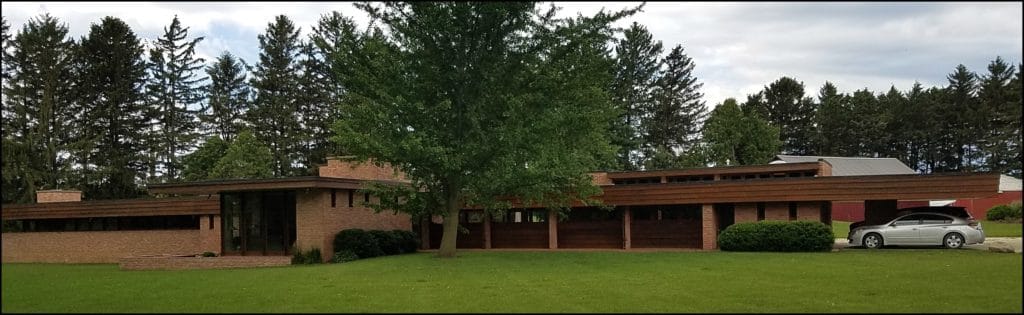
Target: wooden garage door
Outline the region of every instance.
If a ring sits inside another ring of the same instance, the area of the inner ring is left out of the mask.
[[[631,247],[638,248],[697,248],[701,246],[702,226],[700,205],[674,205],[670,206],[654,206],[634,207],[631,211],[633,216],[631,220]]]
[[[501,216],[495,216],[492,221],[491,226],[491,244],[492,248],[548,248],[549,244],[549,231],[547,210],[539,209],[525,209],[523,210],[509,210]]]
[[[622,216],[623,212],[619,209],[609,211],[593,208],[577,208],[570,211],[567,220],[558,222],[558,248],[623,248],[623,225]]]

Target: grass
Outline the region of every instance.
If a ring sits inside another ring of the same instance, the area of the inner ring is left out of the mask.
[[[1005,312],[1022,313],[1022,256],[971,250],[902,249],[875,251],[859,250],[819,253],[656,252],[532,252],[524,251],[462,252],[457,259],[443,260],[426,253],[376,258],[341,264],[226,270],[150,271],[120,271],[113,265],[2,264],[2,312],[508,312],[790,312],[923,313],[944,312],[967,313]]]
[[[1022,237],[1022,223],[1006,223],[994,221],[981,220],[981,225],[985,233],[986,237]],[[833,221],[832,225],[835,237],[838,238],[846,238],[848,235],[850,222],[842,221]]]

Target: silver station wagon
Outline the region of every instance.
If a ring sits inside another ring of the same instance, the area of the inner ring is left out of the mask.
[[[956,217],[939,213],[924,212],[904,215],[896,218],[885,224],[877,225],[867,225],[852,227],[848,236],[849,246],[863,246],[870,249],[876,249],[886,245],[942,246],[949,248],[959,248],[965,245],[984,243],[985,235],[980,223],[971,218]]]

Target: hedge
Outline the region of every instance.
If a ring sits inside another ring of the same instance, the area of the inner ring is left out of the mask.
[[[998,205],[989,209],[986,214],[986,219],[990,221],[1001,221],[1020,222],[1022,219],[1022,204],[1019,202],[1014,202],[1007,205]]]
[[[759,221],[733,224],[720,233],[718,237],[718,245],[721,250],[728,251],[764,251],[787,252],[831,251],[834,241],[834,235],[830,227],[820,222],[812,221]]]
[[[357,259],[416,252],[420,243],[416,234],[410,231],[398,230],[384,231],[380,230],[345,229],[336,234],[333,244],[334,246],[333,261],[340,262],[349,261]]]

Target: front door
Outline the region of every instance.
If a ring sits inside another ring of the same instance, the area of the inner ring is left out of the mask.
[[[222,224],[222,253],[230,255],[287,255],[294,241],[295,221],[295,196],[293,191],[271,191],[265,192],[224,193],[221,198]]]

